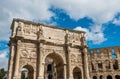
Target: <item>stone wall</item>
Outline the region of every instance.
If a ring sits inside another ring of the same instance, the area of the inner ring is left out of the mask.
[[[88,55],[89,53],[89,64],[90,74],[91,78],[95,77],[93,78],[96,79],[97,76],[97,79],[109,79],[106,77],[111,76],[112,78],[113,79],[119,79],[120,77],[120,48],[119,46],[117,47],[112,47],[100,48],[90,49]]]

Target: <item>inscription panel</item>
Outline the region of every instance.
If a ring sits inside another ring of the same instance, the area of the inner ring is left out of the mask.
[[[54,42],[55,43],[64,44],[65,40],[65,31],[60,29],[51,28],[47,27],[43,27],[43,31],[44,37],[46,40],[47,41]]]

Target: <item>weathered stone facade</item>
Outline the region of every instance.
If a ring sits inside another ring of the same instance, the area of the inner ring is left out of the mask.
[[[24,78],[33,79],[120,79],[120,56],[119,58],[120,52],[120,47],[114,47],[97,49],[93,49],[88,51],[88,49],[85,38],[85,32],[83,31],[78,31],[67,29],[60,28],[55,26],[50,26],[43,24],[33,22],[20,19],[13,19],[13,21],[11,27],[12,33],[10,39],[9,46],[10,44],[10,55],[8,71],[8,79],[23,79],[24,74],[22,71],[23,67],[27,69],[27,74],[26,72],[24,73],[28,76]]]
[[[90,77],[93,79],[120,79],[120,47],[109,47],[105,48],[101,48],[91,49],[89,54],[88,52],[89,66],[90,71],[89,69]]]
[[[8,79],[22,79],[22,68],[26,68],[29,72],[28,73],[28,79],[89,79],[89,74],[87,54],[87,48],[86,44],[85,37],[84,38],[85,32],[83,31],[76,31],[67,29],[59,28],[54,26],[50,26],[38,23],[36,23],[29,21],[18,19],[14,19],[11,26],[12,31],[12,35],[11,35],[9,44],[10,46],[10,55],[8,73]]]

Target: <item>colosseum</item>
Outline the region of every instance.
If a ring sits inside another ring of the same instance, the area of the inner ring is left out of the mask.
[[[85,32],[83,31],[70,30],[70,29],[55,27],[57,26],[52,26],[25,20],[21,19],[13,19],[11,26],[12,33],[10,39],[9,43],[10,49],[10,55],[8,69],[8,79],[120,79],[120,51],[120,47],[113,47],[103,48],[89,49],[89,47],[86,42],[85,37]]]

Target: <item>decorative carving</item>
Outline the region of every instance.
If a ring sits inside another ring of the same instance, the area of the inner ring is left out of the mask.
[[[21,57],[28,58],[36,58],[37,57],[36,52],[37,51],[31,51],[33,50],[24,49],[26,50],[22,50],[21,53]]]
[[[79,42],[80,40],[80,35],[76,33],[68,33],[68,42]]]
[[[76,56],[73,54],[71,54],[71,62],[74,66],[75,64],[77,60],[76,61]]]
[[[38,27],[30,24],[25,24],[24,27],[23,31],[25,34],[29,34],[36,35],[38,31]]]
[[[18,23],[18,28],[17,29],[18,31],[22,31],[22,27],[21,23]]]
[[[77,55],[78,64],[79,62],[80,64],[82,60],[81,55]]]
[[[53,49],[43,49],[45,50],[44,54],[55,53],[61,54],[64,58],[65,54],[63,50],[59,50],[55,49],[57,50]]]
[[[80,65],[82,63],[81,60],[82,62],[81,55],[71,54],[71,59],[70,57],[72,65]]]
[[[36,35],[38,31],[38,27],[33,25],[31,25],[31,33]]]
[[[23,31],[25,34],[30,34],[30,25],[29,24],[25,24]]]
[[[42,26],[39,26],[39,30],[37,34],[38,34],[38,39],[41,40],[39,39],[43,38],[43,31]]]

